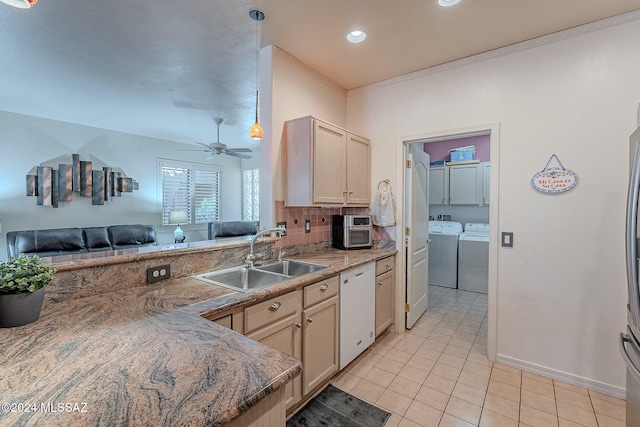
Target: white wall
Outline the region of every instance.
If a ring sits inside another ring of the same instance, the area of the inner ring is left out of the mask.
[[[267,67],[272,70],[272,74],[268,76],[261,75],[261,92],[266,99],[268,94],[272,95],[269,110],[262,109],[266,114],[270,114],[270,120],[265,120],[270,129],[265,128],[266,137],[261,141],[261,152],[266,153],[271,152],[271,158],[263,157],[261,165],[261,223],[263,227],[273,225],[274,211],[274,200],[284,200],[282,151],[281,147],[284,121],[310,115],[342,127],[346,125],[347,98],[344,90],[277,47],[267,46],[260,53],[267,63],[262,63],[261,70]]]
[[[498,231],[514,231],[514,248],[494,248],[495,292],[490,297],[497,310],[496,352],[498,360],[617,395],[624,395],[624,366],[617,347],[617,334],[625,329],[626,288],[624,254],[624,223],[628,161],[628,137],[635,128],[640,90],[640,51],[636,45],[640,37],[640,21],[631,21],[527,50],[507,49],[504,55],[459,63],[349,92],[348,99],[348,128],[372,139],[372,182],[397,175],[402,159],[398,159],[398,139],[406,135],[431,134],[488,123],[499,123],[499,163],[495,163],[492,151],[492,175],[499,179],[492,189],[492,204],[497,201],[497,229],[492,230],[492,245],[496,245]],[[531,189],[530,176],[543,168],[552,154],[556,154],[565,166],[578,174],[580,181],[575,189],[560,195],[544,195]],[[396,182],[396,194],[402,194],[402,182]]]
[[[221,219],[241,219],[241,176],[240,159],[223,156],[208,161],[204,152],[180,152],[175,150],[197,148],[196,145],[185,144],[18,114],[0,111],[0,145],[4,154],[0,158],[0,221],[3,233],[0,243],[0,259],[6,259],[6,241],[4,235],[7,231],[16,230],[137,223],[153,224],[158,228],[160,243],[172,243],[174,226],[159,227],[157,158],[182,160],[223,166]],[[139,181],[139,190],[129,193],[99,206],[92,205],[90,198],[79,197],[76,193],[72,202],[60,203],[58,208],[38,206],[35,197],[26,197],[25,175],[29,173],[35,173],[35,167],[41,165],[53,166],[56,170],[60,163],[71,164],[71,154],[80,154],[81,160],[92,160],[95,168],[105,166],[121,169],[125,175]],[[207,239],[206,226],[184,227],[188,242]]]

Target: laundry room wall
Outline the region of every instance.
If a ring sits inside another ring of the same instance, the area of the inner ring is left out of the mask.
[[[617,347],[618,333],[626,328],[626,288],[624,250],[624,225],[628,161],[628,136],[636,129],[640,82],[635,71],[640,69],[640,50],[636,47],[640,36],[640,13],[629,14],[509,48],[355,90],[348,93],[348,128],[372,138],[372,182],[398,174],[403,162],[398,146],[407,138],[428,134],[450,135],[461,129],[494,125],[500,146],[491,145],[492,181],[492,216],[490,274],[490,333],[495,335],[495,355],[500,362],[619,396],[624,396],[625,368]],[[534,191],[530,185],[531,176],[542,169],[554,153],[566,167],[576,172],[581,181],[572,191],[551,196]],[[514,232],[514,248],[497,248],[500,231]],[[395,191],[402,199],[403,183],[395,182]],[[399,226],[396,241],[403,241]]]
[[[490,161],[490,140],[489,135],[477,135],[463,138],[453,138],[440,141],[428,142],[424,144],[424,151],[430,155],[431,162],[438,161],[450,161],[450,150],[453,149],[468,146],[474,146],[476,150],[476,159],[482,162]]]
[[[473,146],[476,150],[475,160],[482,162],[490,162],[490,135],[485,134],[460,138],[454,138],[424,143],[424,151],[430,155],[431,162],[448,162],[450,159],[450,150],[457,148],[468,146]],[[463,224],[470,223],[489,223],[489,206],[455,205],[430,205],[429,210],[429,220],[438,220],[450,217],[452,221],[459,222]]]

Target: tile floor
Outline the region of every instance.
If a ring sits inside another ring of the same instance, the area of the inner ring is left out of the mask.
[[[486,357],[487,311],[487,295],[430,285],[428,310],[411,330],[403,335],[387,333],[379,338],[373,346],[331,381],[335,386],[392,413],[386,427],[434,426],[529,427],[578,427],[625,427],[625,401],[597,392],[489,361]]]

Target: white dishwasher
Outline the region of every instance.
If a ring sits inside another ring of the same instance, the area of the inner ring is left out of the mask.
[[[340,369],[342,369],[373,343],[375,338],[375,261],[362,266],[351,269],[340,274]]]

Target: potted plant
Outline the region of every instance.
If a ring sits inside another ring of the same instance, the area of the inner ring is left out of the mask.
[[[8,327],[21,326],[38,320],[44,298],[45,285],[50,283],[56,270],[53,266],[46,264],[37,256],[29,256],[22,254],[20,256],[11,258],[7,261],[0,263],[0,327]]]

